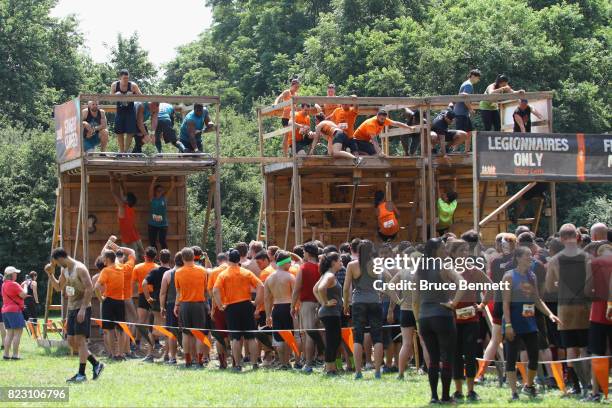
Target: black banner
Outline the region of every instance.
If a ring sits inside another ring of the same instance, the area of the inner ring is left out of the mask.
[[[494,132],[477,132],[477,168],[479,180],[531,181],[612,181],[612,135],[580,134],[518,133]]]

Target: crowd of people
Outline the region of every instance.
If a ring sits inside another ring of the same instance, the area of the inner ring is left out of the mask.
[[[91,275],[85,265],[58,248],[53,251],[51,263],[44,268],[53,287],[67,294],[68,308],[66,329],[69,343],[79,356],[79,370],[70,382],[85,382],[87,361],[91,363],[94,380],[100,376],[105,364],[89,352],[87,340],[91,333],[91,301],[95,295],[101,302],[101,325],[107,358],[115,362],[145,354],[143,361],[176,365],[182,359],[185,368],[213,367],[211,360],[218,359],[218,368],[241,371],[247,364],[253,368],[266,367],[282,370],[298,369],[310,374],[320,364],[326,376],[336,376],[342,371],[354,372],[355,380],[363,378],[365,370],[373,370],[375,379],[392,372],[403,380],[410,361],[421,362],[416,368],[428,374],[432,401],[479,400],[475,384],[484,381],[484,372],[477,378],[477,358],[497,366],[499,381],[508,383],[513,401],[519,398],[517,364],[522,361],[527,369],[520,374],[525,395],[536,397],[536,385],[557,388],[550,366],[539,362],[570,359],[563,364],[565,379],[572,389],[568,392],[590,402],[602,399],[599,386],[591,371],[588,356],[608,356],[612,345],[612,305],[610,301],[612,264],[612,230],[599,222],[587,230],[566,224],[544,242],[523,225],[514,232],[498,234],[494,247],[484,248],[476,231],[467,231],[459,237],[450,232],[421,244],[402,243],[376,245],[372,241],[356,238],[337,247],[314,240],[287,250],[257,242],[239,243],[213,260],[199,247],[186,247],[173,255],[166,249],[146,248],[143,262],[137,264],[135,250],[117,245],[115,236],[111,236],[96,261],[97,273]],[[24,319],[21,312],[28,290],[15,282],[19,271],[8,266],[2,287],[5,359],[20,357],[17,350]],[[374,268],[376,258],[393,258],[399,255],[416,259],[479,259],[483,267],[448,268],[441,263],[413,263],[411,268],[384,267],[382,274]],[[419,283],[412,287],[401,283],[422,281],[432,285],[469,283],[506,283],[507,290],[488,290],[468,285],[458,290],[427,290]],[[352,327],[352,344],[348,344],[342,328]],[[56,267],[62,268],[58,279],[54,273]]]

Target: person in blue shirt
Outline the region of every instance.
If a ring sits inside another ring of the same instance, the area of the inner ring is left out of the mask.
[[[202,133],[212,132],[215,128],[215,124],[210,119],[208,109],[201,104],[195,103],[192,111],[185,116],[181,125],[180,134],[180,141],[185,147],[185,153],[199,153],[203,152],[202,137]]]
[[[150,211],[148,223],[148,234],[150,246],[157,249],[158,240],[162,249],[167,249],[168,247],[166,240],[168,227],[167,202],[167,197],[171,196],[175,186],[175,178],[171,177],[170,187],[166,190],[163,185],[157,183],[158,177],[154,176],[149,188]]]
[[[464,131],[469,135],[473,127],[470,118],[470,113],[475,112],[472,106],[463,102],[457,102],[453,109],[456,116],[456,129]],[[470,71],[470,72],[467,80],[462,83],[459,89],[459,95],[467,95],[474,94],[474,86],[480,81],[481,73],[477,68]],[[469,146],[466,142],[466,152],[469,151]]]
[[[142,153],[142,147],[149,135],[149,131],[146,125],[146,121],[150,120],[152,131],[155,136],[155,145],[158,153],[162,153],[162,145],[161,140],[162,136],[165,143],[170,143],[178,149],[181,154],[185,149],[182,143],[177,140],[177,135],[174,126],[174,107],[169,103],[150,102],[140,103],[136,102],[135,107],[137,121],[138,133],[136,139],[136,143],[133,153]]]

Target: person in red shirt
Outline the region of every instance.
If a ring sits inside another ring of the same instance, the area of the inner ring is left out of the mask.
[[[383,131],[384,127],[389,126],[400,127],[408,129],[413,129],[413,127],[400,122],[389,120],[387,111],[383,109],[379,109],[377,115],[366,120],[356,129],[353,136],[357,145],[359,152],[368,155],[375,155],[384,156],[378,143],[376,137]]]
[[[117,205],[117,211],[120,233],[120,238],[123,245],[134,250],[136,254],[136,260],[139,262],[143,260],[144,254],[144,248],[139,234],[137,229],[136,222],[137,216],[134,208],[137,202],[137,196],[132,192],[126,192],[124,180],[117,175],[111,173],[110,178],[110,188],[113,198]]]
[[[25,325],[25,321],[23,315],[24,303],[27,293],[16,281],[19,270],[9,265],[4,272],[4,280],[2,286],[2,294],[3,303],[1,311],[2,315],[2,319],[6,328],[6,335],[4,339],[4,360],[19,360],[19,349],[22,332]],[[12,357],[9,357],[9,353],[12,347],[13,353]]]

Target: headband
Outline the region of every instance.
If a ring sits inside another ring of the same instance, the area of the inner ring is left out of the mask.
[[[277,266],[282,266],[286,264],[291,262],[291,259],[292,258],[288,257],[276,262]]]

